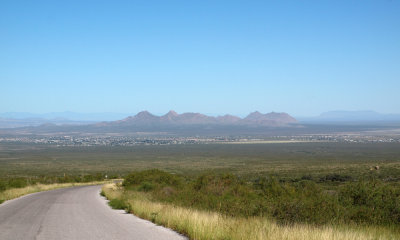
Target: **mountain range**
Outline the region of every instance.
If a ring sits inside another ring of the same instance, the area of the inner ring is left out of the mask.
[[[11,135],[30,135],[34,134],[41,135],[95,135],[114,134],[120,136],[126,135],[149,136],[173,136],[268,136],[336,132],[348,132],[356,129],[357,131],[366,130],[370,131],[375,129],[399,127],[400,121],[378,121],[384,119],[400,119],[393,115],[384,115],[385,118],[379,118],[383,115],[373,112],[331,112],[323,114],[319,117],[308,119],[296,119],[288,114],[284,113],[271,112],[264,114],[257,111],[253,112],[242,118],[228,114],[221,116],[209,116],[204,114],[191,112],[179,114],[172,110],[163,115],[155,115],[147,111],[143,111],[131,116],[119,120],[103,121],[73,121],[66,119],[59,118],[51,119],[12,119],[0,118],[0,134]],[[340,122],[341,118],[348,122]]]
[[[0,113],[0,128],[16,128],[34,126],[39,126],[44,124],[49,125],[65,126],[74,125],[90,126],[95,128],[103,126],[117,127],[119,125],[129,128],[136,126],[148,126],[152,127],[163,126],[161,127],[172,126],[188,127],[194,125],[237,126],[243,126],[250,127],[265,126],[269,127],[284,126],[299,122],[301,124],[337,124],[341,125],[346,124],[388,124],[400,122],[400,114],[384,114],[372,111],[332,111],[323,113],[315,117],[296,117],[296,119],[285,113],[280,113],[272,112],[267,114],[263,114],[257,111],[250,114],[243,118],[231,115],[226,115],[214,117],[198,113],[187,113],[179,114],[172,110],[166,114],[161,116],[157,116],[146,111],[143,111],[128,118],[129,114],[117,113],[89,113],[61,112],[45,113],[41,114],[18,112],[12,112]]]
[[[118,121],[96,123],[97,126],[149,126],[179,126],[202,125],[223,125],[230,126],[234,125],[258,126],[279,127],[297,123],[297,120],[286,113],[278,113],[274,112],[263,114],[257,111],[249,114],[246,118],[241,118],[231,115],[218,116],[218,117],[209,116],[199,113],[185,113],[179,114],[172,110],[167,113],[167,114],[160,116],[153,115],[147,111],[142,111],[137,114]]]

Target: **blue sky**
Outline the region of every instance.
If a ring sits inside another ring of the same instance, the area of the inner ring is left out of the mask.
[[[2,0],[0,6],[0,112],[30,112],[39,113],[64,111],[87,112],[113,112],[134,113],[145,109],[158,114],[166,113],[170,108],[180,112],[192,111],[213,114],[230,114],[244,115],[253,110],[287,112],[296,116],[312,116],[329,110],[373,110],[384,113],[400,113],[400,1],[211,1],[10,1]]]

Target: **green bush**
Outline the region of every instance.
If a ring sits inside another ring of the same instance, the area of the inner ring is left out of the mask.
[[[155,188],[154,184],[151,183],[146,181],[146,182],[141,183],[139,187],[138,188],[139,192],[140,191],[148,192],[154,189]]]
[[[5,191],[7,188],[7,183],[5,181],[1,180],[0,181],[0,192]]]
[[[322,224],[331,222],[333,219],[337,219],[339,213],[337,206],[337,202],[334,197],[327,194],[314,182],[306,180],[294,183],[280,182],[274,178],[258,181],[254,186],[262,191],[262,195],[264,199],[263,203],[264,214],[272,216],[280,222],[287,223],[299,222],[316,223]]]
[[[346,207],[346,218],[350,219],[355,222],[366,222],[380,224],[400,224],[400,190],[398,187],[383,183],[383,182],[375,180],[369,181],[362,181],[355,183],[345,185],[340,189],[339,198],[340,204]]]
[[[27,181],[25,179],[19,178],[15,178],[17,179],[10,179],[8,183],[8,186],[11,188],[22,188],[27,186]]]
[[[126,176],[123,182],[123,186],[128,188],[137,186],[136,187],[146,182],[148,186],[152,185],[152,189],[155,188],[159,189],[158,188],[166,186],[178,186],[182,185],[182,178],[173,174],[168,173],[160,170],[154,169],[150,170],[148,170],[139,172],[135,172],[130,174]]]
[[[124,209],[122,210],[128,209],[128,205],[121,199],[113,199],[111,200],[110,200],[108,204],[114,209]]]

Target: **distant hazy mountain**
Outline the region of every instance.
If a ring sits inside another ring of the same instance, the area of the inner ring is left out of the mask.
[[[127,114],[121,113],[110,113],[106,112],[102,113],[79,113],[67,111],[63,112],[40,113],[42,114],[35,113],[19,112],[12,112],[0,113],[0,118],[11,119],[38,119],[49,120],[60,119],[76,121],[112,121],[116,120],[121,119],[127,116]]]
[[[275,112],[264,114],[258,112],[254,112],[242,119],[236,116],[228,115],[213,117],[198,113],[187,113],[179,114],[172,110],[163,116],[156,116],[146,111],[139,112],[137,115],[128,117],[118,121],[97,123],[97,126],[179,126],[183,125],[187,126],[192,125],[234,125],[259,126],[272,126],[270,127],[285,126],[292,124],[297,123],[297,120],[286,113],[275,113]]]
[[[251,113],[245,118],[241,121],[240,122],[245,124],[256,125],[269,125],[274,126],[285,125],[295,123],[297,123],[297,120],[286,113],[279,113],[273,112],[266,114],[261,114],[261,113],[257,111],[252,113]]]
[[[66,111],[67,112],[62,112],[44,113],[40,114],[23,112],[12,112],[0,113],[0,128],[12,128],[32,126],[39,126],[43,124],[66,125],[77,125],[90,124],[95,122],[106,121],[112,121],[120,119],[126,116],[128,114],[114,113],[78,113]]]
[[[52,125],[81,125],[94,123],[94,121],[74,121],[60,118],[54,119],[31,118],[20,119],[0,118],[0,128],[15,128],[31,126],[38,126],[51,124]]]
[[[373,111],[331,111],[320,114],[320,116],[311,118],[307,118],[301,119],[302,121],[319,122],[389,122],[400,121],[400,114],[383,114]]]

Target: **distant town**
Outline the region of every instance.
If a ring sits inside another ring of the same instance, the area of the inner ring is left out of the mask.
[[[122,136],[24,136],[0,137],[0,142],[44,144],[50,144],[58,147],[71,146],[125,146],[148,145],[162,145],[185,144],[204,144],[221,143],[230,144],[241,143],[246,144],[280,143],[303,142],[340,142],[359,143],[400,142],[400,136],[383,136],[349,135],[325,135],[317,134],[315,135],[289,136],[274,136],[266,138],[258,138],[242,136],[238,137],[226,137],[222,136],[210,137],[144,137]]]

